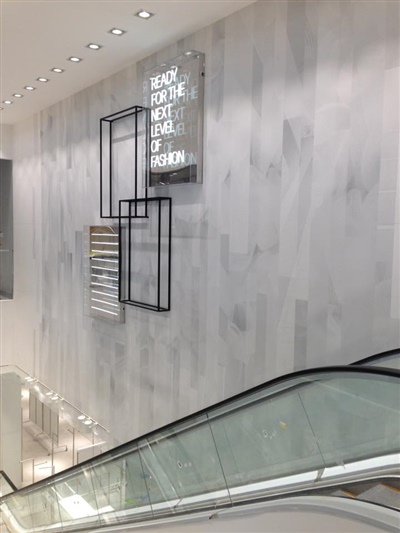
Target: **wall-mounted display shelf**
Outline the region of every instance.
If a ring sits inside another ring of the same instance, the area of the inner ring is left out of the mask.
[[[119,273],[119,238],[118,227],[106,226],[85,226],[85,314],[94,317],[109,321],[115,324],[120,324],[124,322],[124,306],[118,301]]]

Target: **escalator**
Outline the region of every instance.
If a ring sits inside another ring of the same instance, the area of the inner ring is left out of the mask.
[[[399,470],[400,448],[400,370],[369,365],[331,367],[301,371],[276,379],[173,423],[28,487],[0,497],[1,519],[6,530],[16,533],[106,530],[124,531],[131,526],[193,516],[210,518],[260,505],[276,506],[278,500],[288,507],[296,497],[295,507],[306,498],[328,498],[350,506],[349,499],[361,508],[360,515],[367,516],[364,500],[378,504],[380,514],[384,508],[391,525],[382,525],[378,531],[395,531],[400,498]],[[382,354],[375,362],[383,362]]]
[[[373,355],[359,361],[352,363],[352,366],[369,366],[387,368],[400,370],[400,348],[399,348]]]

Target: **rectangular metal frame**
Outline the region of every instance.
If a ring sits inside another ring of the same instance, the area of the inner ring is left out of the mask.
[[[135,152],[133,157],[134,171],[134,199],[138,199],[139,180],[138,171],[139,171],[138,152],[138,116],[143,112],[145,116],[145,149],[144,178],[145,198],[147,198],[147,188],[149,183],[150,161],[150,123],[151,117],[150,110],[145,107],[137,105],[107,116],[100,119],[100,218],[118,218],[118,214],[113,212],[113,178],[113,161],[112,153],[113,135],[113,124],[117,121],[131,116],[134,117],[135,135]],[[105,176],[105,169],[103,163],[103,129],[108,127],[109,139],[107,148],[109,152],[108,172],[108,176]],[[108,187],[109,191],[109,195],[108,202],[103,199],[104,190]],[[147,213],[147,203],[144,207]]]
[[[120,302],[126,304],[154,311],[161,312],[169,311],[171,302],[171,238],[172,216],[171,209],[172,201],[170,197],[154,197],[150,198],[119,200],[119,269],[120,273],[119,282],[119,290],[118,294]],[[132,213],[132,204],[134,204],[134,212],[138,213],[138,204],[145,203],[147,208],[147,203],[158,203],[158,228],[157,251],[157,301],[156,305],[131,299],[131,287],[128,283],[128,297],[124,299],[122,294],[123,288],[123,263],[124,259],[123,255],[122,228],[122,221],[128,219],[128,240],[127,277],[131,280],[132,250],[131,252],[132,238],[132,219],[145,218],[150,218],[147,216],[137,216]],[[168,227],[168,254],[167,263],[168,267],[167,278],[167,306],[161,305],[161,221],[162,202],[167,203],[168,209],[167,221]],[[128,216],[122,215],[123,203],[127,204]]]

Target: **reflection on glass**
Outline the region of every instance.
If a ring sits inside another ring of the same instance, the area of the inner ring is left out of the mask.
[[[202,506],[208,501],[213,500],[215,507],[231,503],[220,461],[211,430],[205,415],[194,419],[187,424],[179,424],[175,428],[162,431],[154,438],[140,441],[139,448],[142,459],[150,500],[154,513],[177,512]]]
[[[383,370],[350,368],[340,371],[322,371],[285,379],[273,385],[262,387],[200,414],[195,415],[106,453],[52,479],[3,497],[0,502],[1,509],[8,525],[12,519],[27,531],[44,531],[51,526],[56,530],[66,530],[78,526],[84,528],[150,519],[200,509],[215,509],[300,488],[313,489],[322,480],[334,479],[335,483],[354,480],[351,475],[397,467],[400,438],[400,423],[397,410],[400,404],[399,375]]]

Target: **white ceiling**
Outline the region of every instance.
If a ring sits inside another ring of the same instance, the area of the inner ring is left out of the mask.
[[[81,90],[174,42],[254,2],[256,0],[142,0],[138,1],[60,0],[0,0],[0,107],[0,123],[13,124]],[[148,20],[143,20],[133,15],[141,9],[145,9],[157,15]],[[115,26],[128,32],[120,37],[107,33]],[[90,41],[104,46],[100,51],[93,51],[85,47]],[[84,60],[76,65],[66,59],[74,55]],[[55,66],[66,70],[63,74],[55,74],[49,70]],[[37,90],[29,92],[23,89],[27,85],[33,85]],[[35,81],[39,77],[46,77],[51,80],[47,83]],[[6,105],[1,102],[8,99],[13,101],[13,105]],[[23,94],[23,98],[12,97],[13,92]]]

